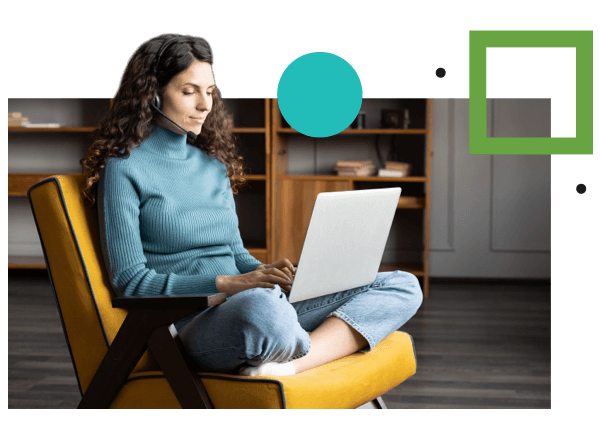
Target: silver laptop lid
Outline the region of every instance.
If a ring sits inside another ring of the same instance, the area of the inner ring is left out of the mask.
[[[291,303],[362,286],[372,283],[376,278],[401,192],[401,187],[320,193],[316,199],[289,298]]]

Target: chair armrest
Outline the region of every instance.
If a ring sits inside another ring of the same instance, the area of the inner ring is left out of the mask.
[[[189,294],[175,295],[136,296],[130,297],[117,297],[112,299],[112,304],[113,308],[137,309],[165,310],[188,309],[199,311],[225,302],[227,296],[223,293],[215,293],[204,295],[193,295]]]

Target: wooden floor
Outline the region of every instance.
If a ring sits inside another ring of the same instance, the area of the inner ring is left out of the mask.
[[[416,344],[418,367],[415,375],[382,397],[389,409],[412,408],[550,408],[550,283],[530,283],[446,282],[431,280],[429,296],[417,313],[401,330],[411,334]],[[49,281],[45,271],[21,271],[9,270],[8,287],[8,408],[76,408],[80,395]]]

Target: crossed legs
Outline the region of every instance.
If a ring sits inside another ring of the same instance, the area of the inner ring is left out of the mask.
[[[331,316],[327,318],[319,327],[309,334],[311,341],[311,347],[308,353],[302,357],[292,361],[296,374],[330,362],[354,353],[363,348],[367,345],[367,340],[347,323],[339,318]]]

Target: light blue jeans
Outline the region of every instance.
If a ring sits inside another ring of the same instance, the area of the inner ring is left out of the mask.
[[[234,374],[244,363],[255,366],[266,362],[285,362],[302,357],[309,352],[311,344],[309,333],[318,327],[327,317],[335,316],[345,321],[363,336],[369,343],[361,352],[369,352],[383,339],[406,323],[417,311],[422,302],[423,296],[418,279],[407,271],[379,272],[374,282],[364,286],[290,304],[278,284],[273,288],[256,288],[243,291],[229,298],[223,303],[187,317],[175,323],[184,346],[199,370]]]

